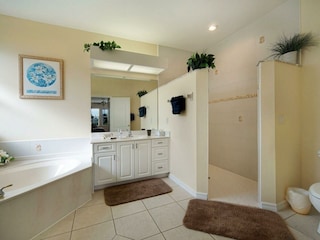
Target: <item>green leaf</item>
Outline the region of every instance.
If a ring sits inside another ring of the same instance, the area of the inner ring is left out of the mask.
[[[117,48],[121,48],[121,46],[117,44],[116,43],[115,41],[109,42],[111,41],[106,42],[102,41],[98,42],[95,42],[91,44],[85,43],[84,46],[84,51],[85,51],[89,52],[90,50],[91,45],[96,46],[98,46],[102,51],[109,50],[113,50]]]

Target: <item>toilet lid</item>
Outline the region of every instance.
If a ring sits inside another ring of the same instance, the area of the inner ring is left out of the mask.
[[[314,196],[320,199],[320,183],[316,183],[312,185],[311,186],[309,190],[310,193]]]

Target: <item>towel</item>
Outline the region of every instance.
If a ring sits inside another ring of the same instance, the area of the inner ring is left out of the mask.
[[[146,116],[146,107],[143,106],[139,108],[139,117],[143,117]]]
[[[186,106],[185,105],[185,98],[182,96],[176,96],[178,97],[173,97],[171,98],[172,112],[174,114],[179,114],[184,111]]]

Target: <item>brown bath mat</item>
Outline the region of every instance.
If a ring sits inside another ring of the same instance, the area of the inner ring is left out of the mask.
[[[286,223],[283,220],[277,213],[270,211],[252,207],[243,206],[220,202],[195,199],[189,201],[189,203],[186,214],[183,220],[183,224],[188,228],[212,234],[219,235],[240,240],[294,240],[294,238],[287,227]]]
[[[153,179],[136,182],[115,186],[109,187],[104,190],[105,201],[107,205],[112,206],[133,201],[155,196],[167,193],[173,191],[163,180],[156,178],[158,179]]]

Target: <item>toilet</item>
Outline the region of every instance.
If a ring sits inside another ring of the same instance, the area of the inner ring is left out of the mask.
[[[311,185],[309,189],[309,197],[312,204],[316,210],[320,213],[320,183],[316,183],[312,185]],[[320,223],[319,223],[317,231],[320,235]]]

